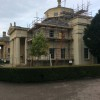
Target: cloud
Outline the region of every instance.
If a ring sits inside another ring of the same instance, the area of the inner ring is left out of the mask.
[[[0,0],[1,4],[0,2],[0,16],[1,14],[0,18],[10,18],[19,17],[20,15],[20,14],[28,12],[30,9],[30,8],[34,7],[32,8],[37,8],[37,2],[32,2],[32,0],[27,1],[25,0]]]
[[[15,21],[19,23],[24,23],[24,21],[26,25],[27,20],[31,19],[32,21],[33,16],[32,18],[32,14],[34,16],[35,13],[38,7],[40,8],[39,5],[41,0],[35,1],[37,0],[28,0],[30,1],[26,0],[0,0],[0,32],[4,30],[4,31],[8,29],[6,28],[10,26],[7,26],[10,24],[8,23]]]

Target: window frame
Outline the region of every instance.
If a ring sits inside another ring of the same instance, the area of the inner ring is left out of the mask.
[[[54,36],[54,30],[49,30],[49,37],[53,38]]]
[[[84,50],[84,59],[90,59],[89,53],[89,49],[85,47]]]
[[[65,59],[65,48],[61,48],[61,59]]]
[[[51,54],[51,58],[54,59],[55,57],[55,48],[49,48],[49,54]]]

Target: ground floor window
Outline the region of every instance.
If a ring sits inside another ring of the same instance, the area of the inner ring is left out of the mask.
[[[84,48],[84,57],[85,59],[89,59],[89,49],[88,48]]]
[[[51,54],[51,58],[54,59],[54,55],[55,49],[54,48],[50,48],[49,50],[49,54]]]
[[[65,59],[65,48],[61,48],[61,58],[64,59]]]

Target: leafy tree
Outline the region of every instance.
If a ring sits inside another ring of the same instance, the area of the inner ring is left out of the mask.
[[[98,58],[100,58],[100,9],[94,18],[93,18],[90,25],[87,25],[87,26],[84,31],[84,34],[83,39],[85,44],[89,49],[90,53],[94,56]]]
[[[31,55],[39,58],[41,55],[46,55],[47,53],[48,48],[48,44],[46,39],[43,34],[41,30],[40,32],[38,32],[36,36],[34,36],[32,40],[31,51]]]

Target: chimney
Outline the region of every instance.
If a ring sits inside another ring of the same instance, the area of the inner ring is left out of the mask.
[[[14,22],[14,26],[16,26],[16,22]]]
[[[58,4],[58,7],[61,7],[61,0],[57,0]]]
[[[10,27],[12,27],[12,23],[10,23]]]
[[[3,37],[6,37],[6,32],[3,32]]]

